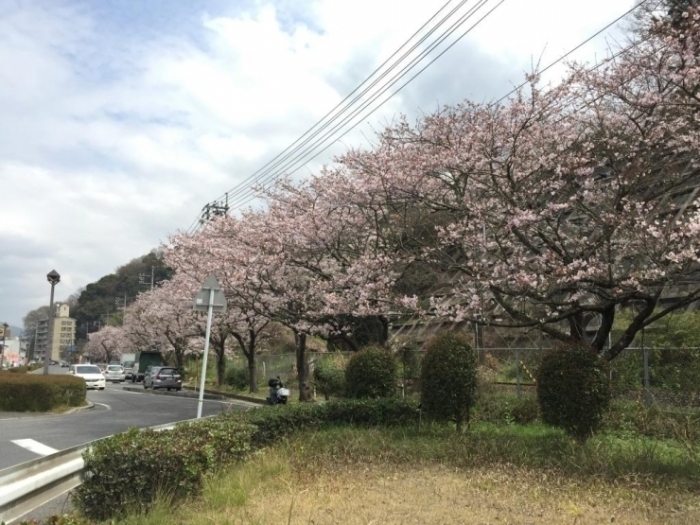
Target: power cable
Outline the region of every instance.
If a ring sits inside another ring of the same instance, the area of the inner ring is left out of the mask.
[[[331,136],[355,118],[361,112],[374,102],[394,85],[449,36],[474,15],[476,11],[485,5],[490,0],[480,0],[476,6],[466,13],[456,22],[437,40],[405,66],[365,102],[359,107],[355,109],[339,123],[317,140],[305,151],[298,153],[295,157],[272,173],[258,179],[260,185],[274,180],[284,173],[291,174],[334,144],[345,135],[351,131],[365,119],[376,111],[447,51],[478,24],[474,25],[432,60],[408,81],[373,109],[360,117],[358,121],[335,138]],[[254,199],[255,189],[249,186],[240,190],[237,197],[231,205],[231,209],[237,209]],[[506,0],[502,0],[495,6],[497,7]],[[330,140],[330,144],[323,145]]]
[[[387,91],[403,77],[431,52],[460,27],[488,2],[488,0],[481,0],[447,30],[440,35],[429,47],[403,67],[401,71],[384,84],[379,92],[374,94],[358,108],[349,115],[345,117],[341,123],[337,124],[304,152],[299,154],[293,159],[280,169],[259,181],[265,183],[278,177],[283,171],[288,170],[300,163],[304,163],[324,151],[339,139],[358,125],[361,121],[357,122],[338,136],[331,138],[332,142],[319,151],[314,151],[322,147],[324,142],[346,124],[354,118]],[[373,109],[360,117],[363,119],[372,114],[402,89],[482,21],[487,15],[506,0],[501,0],[491,11],[454,41],[407,82]],[[245,199],[256,192],[253,188],[245,188],[232,207],[232,209],[237,209],[256,197]],[[300,166],[293,170],[289,173],[296,172]]]
[[[375,107],[363,115],[351,126],[335,137],[331,138],[329,143],[324,146],[326,139],[349,121],[354,118],[387,91],[410,71],[415,65],[406,66],[387,84],[360,107],[355,110],[339,124],[321,138],[310,150],[299,154],[290,163],[261,181],[263,183],[270,182],[278,178],[282,173],[293,174],[310,161],[326,150],[370,116],[404,88],[472,30],[506,0],[501,1],[474,24],[395,91]],[[489,0],[481,0],[468,16],[462,20],[436,43],[415,60],[420,61],[428,53],[440,44],[466,21]],[[237,210],[259,197],[255,194],[255,189],[249,187],[244,192],[233,204],[230,209]]]
[[[309,129],[298,139],[270,161],[230,191],[234,191],[246,183],[254,179],[261,172],[276,161],[295,146],[300,141],[310,133],[328,117],[344,104],[374,76],[379,72],[409,43],[436,19],[439,15],[453,0],[447,0],[447,2],[439,9],[416,31],[361,83],[340,102]],[[448,16],[442,19],[428,34],[424,36],[403,55],[402,59],[419,45],[438,27],[468,0],[462,0],[458,6],[452,10]],[[199,223],[200,217],[198,215],[188,230],[189,231]],[[218,202],[227,195],[225,194],[211,202]],[[206,205],[202,210],[206,210]]]
[[[291,148],[295,145],[341,106],[388,63],[404,47],[432,21],[452,0],[449,0],[428,21],[405,42],[386,60],[377,68],[359,85],[339,103],[299,138],[264,166],[253,174],[223,195],[215,200],[219,200],[227,195],[233,198],[240,189],[246,182],[256,179],[258,174],[263,171],[269,171],[268,165],[272,164],[276,165],[288,158],[294,151],[302,147],[341,115],[344,111],[355,103],[370,90],[405,58],[421,44],[469,0],[463,0],[445,16],[442,20],[415,43],[392,65],[368,86],[357,95],[337,114],[298,146]],[[294,150],[278,161],[274,162],[289,149]]]
[[[542,73],[550,69],[555,65],[565,59],[586,44],[614,25],[634,11],[649,1],[647,0],[642,1],[612,21],[592,35],[560,57],[548,65],[539,72]],[[407,82],[400,87],[396,92],[391,95],[378,106],[366,114],[361,117],[363,119],[375,112],[382,105],[402,89],[455,44],[477,25],[505,0],[501,0],[501,2],[491,9],[487,14],[452,43],[428,64],[423,68]],[[242,189],[240,184],[235,189],[234,195],[238,197],[234,202],[231,209],[238,209],[258,197],[254,195],[248,198],[245,198],[254,193],[254,189],[250,187]],[[292,166],[297,163],[305,161],[303,160],[314,152],[314,150],[323,145],[318,141],[313,145],[309,151],[299,154],[292,160]],[[375,94],[369,102],[365,102],[363,106],[356,110],[350,117],[346,117],[341,125],[351,119],[375,100],[388,89],[385,83],[385,88],[379,94]],[[305,163],[314,158],[327,149],[340,138],[356,127],[361,121],[357,121],[352,127],[348,129],[335,139],[333,143],[316,152],[312,157],[306,160]],[[524,82],[490,105],[495,105],[501,102],[528,83]],[[455,23],[447,35],[442,34],[437,44],[431,44],[432,49],[441,43],[450,34],[456,30]],[[345,101],[363,85],[368,80],[388,62],[388,59],[364,82],[343,100]],[[444,4],[438,12],[412,36],[411,39],[417,34],[445,8],[448,4]],[[260,180],[264,175],[269,172],[271,168],[268,168],[266,173],[259,173],[265,168],[262,168],[246,180],[255,179],[256,174],[260,174],[257,178]],[[615,54],[611,59],[628,51],[640,43],[639,42]],[[285,158],[278,161],[277,165],[283,162],[296,152],[292,151],[285,156]],[[267,177],[262,182],[266,182],[276,177],[279,172],[277,172]],[[483,7],[485,0],[484,0],[474,8],[470,9],[472,14],[478,8]],[[453,9],[447,17],[443,18],[443,22],[460,7],[465,3],[463,1],[458,7]],[[332,120],[324,125],[323,130],[341,115],[334,116]],[[337,124],[331,132],[326,134],[323,138],[324,139],[337,130],[339,126]],[[402,70],[403,74],[394,81],[391,85],[406,74],[406,70],[407,66]],[[402,58],[412,51],[420,43],[416,43],[408,52],[406,52]],[[406,46],[407,40],[392,56],[396,55],[400,49]],[[302,166],[297,166],[293,171],[289,172],[290,174],[295,172]],[[291,145],[297,144],[306,134],[296,141]],[[326,116],[330,115],[342,102],[332,110]],[[311,140],[310,136],[302,145],[306,144]],[[360,96],[368,91],[371,87],[365,89]],[[387,71],[379,78],[383,78],[389,72]],[[371,84],[375,86],[379,79],[377,79]],[[276,160],[281,156],[283,152],[272,160]],[[425,41],[427,35],[422,38],[420,42]],[[463,15],[462,24],[466,20]],[[317,130],[315,136],[322,130]],[[429,34],[435,31],[434,27]],[[194,222],[198,223],[199,217]],[[594,69],[601,66],[598,64]],[[360,97],[356,97],[354,102]],[[289,147],[284,151],[289,151]],[[283,169],[290,166],[286,165]],[[604,63],[610,60],[609,58]],[[394,68],[394,65],[390,70]],[[315,126],[311,128],[313,130]]]
[[[434,27],[408,50],[403,55],[399,60],[386,71],[368,87],[346,106],[349,107],[353,104],[390,72],[400,64],[402,60],[406,57],[422,43],[433,33],[450,18],[465,4],[467,0],[463,0],[454,8]],[[364,85],[394,57],[417,35],[446,8],[449,2],[444,5],[433,15],[429,21],[425,23],[422,27],[411,36],[408,41],[403,44],[395,52],[364,81],[349,95],[343,100],[346,101]],[[307,144],[312,138],[341,116],[342,112],[341,112],[335,116],[319,130],[318,130],[310,137],[305,140],[303,144]],[[252,179],[259,179],[263,176],[269,173],[272,168],[268,168],[263,174],[259,173],[265,169],[263,167],[245,181],[248,182]],[[238,196],[239,201],[241,192],[245,194],[247,189],[240,186],[246,182],[240,184],[231,191],[235,191],[234,196]],[[282,159],[273,164],[278,165],[296,153],[300,146],[297,146],[294,150],[289,153]],[[300,140],[316,127],[324,120],[322,119],[304,135],[292,144],[297,144]],[[342,103],[342,102],[327,114],[326,117],[334,112]],[[482,7],[487,0],[481,0],[481,1],[478,7]],[[462,15],[462,24],[467,19],[466,15]],[[266,166],[272,163],[276,159],[282,156],[282,153],[270,162]],[[442,39],[438,43],[444,40],[445,33],[442,33]],[[198,223],[199,217],[194,221],[193,225]],[[453,23],[452,30],[453,32],[456,28]],[[435,45],[433,43],[431,49],[434,49]],[[472,14],[475,10],[473,7],[471,11]],[[285,151],[291,149],[290,145]],[[337,130],[337,125],[336,127],[333,131]],[[421,54],[425,56],[425,52]],[[416,58],[412,60],[415,62]],[[193,229],[191,225],[190,230]],[[347,110],[346,107],[343,111]]]

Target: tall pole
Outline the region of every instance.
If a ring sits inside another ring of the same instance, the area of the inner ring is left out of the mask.
[[[49,366],[52,354],[53,336],[55,317],[53,309],[54,309],[54,295],[55,283],[52,282],[51,285],[49,310],[48,329],[47,345],[44,356],[44,366],[43,375],[49,375]]]
[[[215,292],[212,287],[209,291],[209,298],[207,320],[205,334],[204,350],[199,393],[197,413],[197,417],[198,419],[202,417],[203,400],[207,366],[207,361],[209,348],[209,344],[212,320],[214,301],[214,296]]]
[[[49,371],[49,364],[51,359],[53,342],[54,320],[55,317],[54,312],[54,286],[60,282],[60,274],[54,269],[46,275],[47,280],[51,285],[48,325],[47,349],[44,356],[44,375],[48,375]]]
[[[151,269],[151,291],[153,290],[154,286],[154,272],[155,268],[152,264]]]

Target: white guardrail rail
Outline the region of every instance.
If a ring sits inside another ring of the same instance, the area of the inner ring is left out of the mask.
[[[65,449],[50,455],[4,469],[0,471],[0,523],[4,522],[8,525],[35,509],[80,485],[84,467],[83,454],[95,441]],[[148,427],[153,430],[168,430],[174,428],[176,424],[189,423],[197,420],[187,420],[180,422],[152,427]]]

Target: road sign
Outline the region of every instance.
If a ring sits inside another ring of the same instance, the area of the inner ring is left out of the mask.
[[[226,299],[222,287],[214,275],[209,275],[206,279],[201,289],[197,294],[194,301],[194,311],[207,311],[211,305],[213,313],[221,312],[225,312],[226,308]],[[211,290],[214,291],[212,303],[210,305]]]

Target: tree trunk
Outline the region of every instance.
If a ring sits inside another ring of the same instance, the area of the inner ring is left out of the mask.
[[[249,338],[248,351],[246,355],[248,361],[249,377],[249,391],[252,393],[257,391],[257,370],[255,358],[256,332],[250,328],[249,333]]]
[[[221,386],[225,384],[226,372],[226,365],[225,344],[225,340],[223,340],[220,345],[216,352],[217,356],[217,385]]]
[[[304,402],[311,401],[311,390],[309,382],[309,369],[307,360],[306,345],[306,340],[307,334],[295,331],[296,353],[296,360],[298,377],[299,393],[299,401]]]
[[[222,337],[220,341],[211,341],[214,345],[216,357],[216,384],[220,386],[226,383],[226,338]]]

